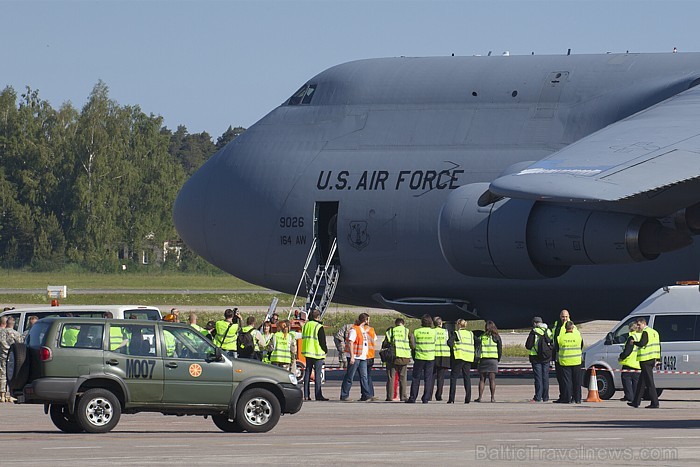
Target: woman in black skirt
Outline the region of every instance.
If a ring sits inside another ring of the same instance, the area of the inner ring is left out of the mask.
[[[480,402],[484,391],[485,381],[488,375],[491,398],[491,402],[495,402],[495,376],[498,371],[498,364],[502,355],[502,342],[495,324],[493,321],[487,321],[485,327],[485,332],[480,336],[481,352],[478,368],[480,380],[479,381],[479,396],[474,402]]]

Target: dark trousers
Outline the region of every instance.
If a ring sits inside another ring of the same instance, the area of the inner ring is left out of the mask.
[[[550,366],[549,362],[533,362],[531,364],[534,376],[534,380],[535,394],[533,399],[536,401],[549,401],[549,372]]]
[[[418,396],[421,380],[424,380],[424,389],[422,398],[422,402],[426,403],[430,401],[432,395],[434,379],[433,376],[434,361],[419,360],[415,360],[412,373],[412,381],[409,400],[415,402]]]
[[[623,366],[621,370],[632,370],[630,371],[622,371],[621,376],[622,384],[624,392],[624,399],[629,402],[633,402],[635,392],[640,376],[639,371],[633,368],[627,366]]]
[[[399,381],[399,396],[402,401],[407,400],[407,365],[396,365],[392,363],[387,363],[386,369],[387,373],[386,395],[386,400],[393,400],[394,388],[394,379],[398,373]]]
[[[556,360],[555,363],[555,372],[558,385],[559,389],[559,395],[558,400],[564,402],[570,402],[570,400],[564,400],[563,394],[564,388],[564,384],[563,375],[562,371],[561,366]]]
[[[374,388],[373,381],[371,376],[371,372],[374,364],[374,358],[369,358],[365,361],[367,361],[367,381],[369,392],[367,393],[361,390],[361,397],[366,399],[374,397]]]
[[[340,396],[341,400],[347,400],[351,389],[355,373],[359,372],[360,378],[361,394],[365,394],[369,393],[367,374],[367,361],[363,360],[355,359],[354,363],[350,364],[348,358],[348,367],[345,376],[341,385],[341,392]]]
[[[317,359],[306,357],[306,368],[304,374],[304,397],[309,400],[310,396],[310,384],[311,370],[313,369],[314,373],[315,395],[316,400],[323,398],[322,391],[322,371],[324,363],[324,359]]]
[[[569,402],[573,400],[574,402],[579,403],[581,402],[581,385],[582,379],[581,368],[579,365],[567,366],[560,366],[562,374],[562,379],[564,383],[564,392],[561,400]]]
[[[435,372],[434,379],[436,384],[435,399],[439,401],[442,400],[442,396],[444,384],[446,368],[440,366],[434,365],[434,374]]]
[[[472,363],[461,360],[453,359],[452,364],[450,378],[450,385],[448,402],[454,402],[456,393],[457,382],[458,378],[462,377],[466,394],[465,399],[465,403],[469,403],[471,399],[471,384],[470,371]]]
[[[656,364],[655,360],[649,360],[647,361],[640,362],[641,370],[641,376],[639,380],[634,394],[634,398],[632,402],[635,406],[639,405],[647,387],[652,406],[658,406],[659,402],[653,376],[653,371]]]

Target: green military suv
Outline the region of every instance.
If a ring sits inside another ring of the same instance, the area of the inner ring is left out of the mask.
[[[159,412],[168,415],[196,415],[211,416],[216,426],[225,432],[267,432],[276,425],[282,413],[297,413],[302,407],[302,393],[295,376],[280,368],[250,360],[227,358],[220,350],[190,326],[159,321],[64,317],[42,319],[34,324],[24,344],[13,344],[9,351],[7,362],[8,387],[18,403],[43,404],[56,427],[65,432],[106,433],[116,426],[122,413]]]

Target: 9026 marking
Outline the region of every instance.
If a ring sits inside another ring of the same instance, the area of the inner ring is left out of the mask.
[[[154,369],[156,362],[155,360],[149,360],[127,359],[126,362],[126,378],[133,378],[152,379],[153,375]]]

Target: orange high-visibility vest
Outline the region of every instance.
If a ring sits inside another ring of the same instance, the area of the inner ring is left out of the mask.
[[[358,358],[362,353],[364,344],[364,340],[361,326],[353,325],[356,333],[356,337],[355,341],[351,343],[347,340],[346,343],[345,351],[350,354],[350,344],[352,344],[352,354]]]
[[[370,327],[369,326],[368,333],[369,338],[368,341],[368,350],[367,359],[373,359],[375,356],[375,346],[376,334],[374,328]]]

